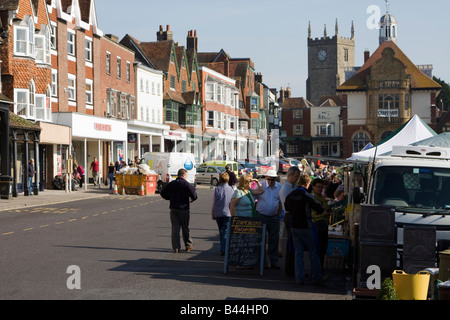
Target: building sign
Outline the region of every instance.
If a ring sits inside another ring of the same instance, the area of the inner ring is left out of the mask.
[[[397,109],[378,109],[378,117],[399,117],[399,110]]]
[[[137,143],[137,134],[135,133],[131,133],[133,134],[128,134],[128,143]]]
[[[97,131],[102,131],[111,132],[112,130],[112,125],[98,123],[94,123],[94,129]]]

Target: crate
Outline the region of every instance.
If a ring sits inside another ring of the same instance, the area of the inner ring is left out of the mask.
[[[346,265],[346,258],[342,256],[336,257],[338,256],[325,256],[324,267],[324,269],[331,269],[340,270],[344,270]]]

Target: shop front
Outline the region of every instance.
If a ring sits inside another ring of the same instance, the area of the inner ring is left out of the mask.
[[[58,124],[65,125],[72,128],[72,147],[69,151],[69,156],[84,168],[86,175],[86,182],[93,183],[92,173],[89,169],[95,157],[99,164],[99,174],[100,180],[99,187],[104,182],[107,174],[107,168],[110,162],[123,161],[129,162],[128,147],[127,122],[118,120],[76,113],[59,113],[54,117],[58,119]],[[87,183],[84,187],[87,188]]]
[[[128,120],[127,142],[128,148],[128,158],[133,160],[133,162],[135,158],[141,159],[143,154],[146,152],[165,152],[164,135],[164,131],[169,130],[170,126],[159,124],[150,123],[138,120]]]

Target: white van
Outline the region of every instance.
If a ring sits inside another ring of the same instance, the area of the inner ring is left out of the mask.
[[[159,176],[157,186],[157,192],[160,192],[166,184],[176,179],[178,174],[178,169],[186,169],[188,173],[187,181],[196,187],[196,174],[195,159],[192,153],[169,152],[165,153],[161,152],[148,152],[143,155],[143,163],[148,164],[151,170],[154,170]]]

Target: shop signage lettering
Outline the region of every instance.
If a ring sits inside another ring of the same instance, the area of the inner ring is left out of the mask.
[[[97,131],[102,131],[111,132],[112,130],[112,125],[103,124],[99,123],[94,123],[94,129]]]

